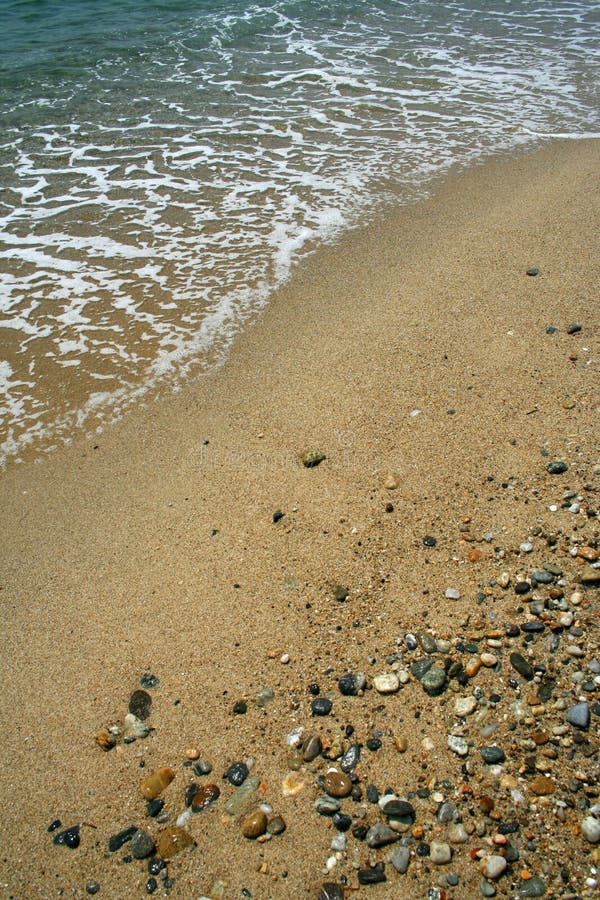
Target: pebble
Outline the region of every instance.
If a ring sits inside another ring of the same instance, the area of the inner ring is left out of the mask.
[[[128,711],[139,719],[144,720],[150,716],[152,709],[152,697],[146,690],[135,690],[130,697],[128,707]]]
[[[480,861],[480,869],[483,875],[488,879],[495,880],[499,878],[507,868],[507,863],[505,857],[498,855],[489,855],[485,854]]]
[[[378,862],[376,865],[368,869],[358,869],[358,878],[359,884],[366,885],[386,882],[387,880],[385,873],[385,866],[383,862]]]
[[[304,467],[309,468],[316,467],[323,461],[326,459],[326,455],[321,450],[315,449],[309,449],[304,451],[301,458]]]
[[[460,599],[461,595],[458,589],[452,588],[447,588],[445,591],[445,597],[448,599],[456,600]]]
[[[456,735],[448,735],[447,742],[449,749],[456,754],[461,757],[467,756],[469,751],[468,743],[464,737]]]
[[[455,704],[455,714],[460,717],[465,717],[474,712],[478,705],[477,699],[473,696],[466,697],[461,697],[456,699]]]
[[[102,729],[96,733],[95,738],[98,745],[106,752],[112,749],[116,746],[117,740],[115,736],[105,729]]]
[[[175,774],[171,768],[167,767],[162,767],[144,778],[141,785],[141,792],[146,800],[153,800],[170,784],[173,779]]]
[[[383,814],[389,819],[407,822],[410,825],[415,819],[415,810],[411,803],[401,800],[396,799],[386,800],[383,797],[384,802],[382,808]]]
[[[361,691],[365,689],[367,680],[365,673],[359,672],[357,673],[348,673],[342,676],[341,677],[338,682],[338,687],[341,694],[347,696],[355,696]]]
[[[304,762],[310,762],[317,758],[321,753],[323,748],[321,739],[318,735],[310,734],[303,740],[302,747],[302,758]]]
[[[497,890],[495,886],[484,878],[482,878],[480,882],[479,887],[480,892],[483,897],[490,898],[496,896]]]
[[[387,859],[399,874],[405,874],[408,868],[410,860],[410,851],[408,847],[404,846],[400,846],[393,849],[388,855]]]
[[[341,804],[339,800],[328,796],[317,797],[314,805],[318,814],[325,816],[332,816],[341,810]]]
[[[252,802],[254,793],[259,789],[261,779],[257,776],[251,776],[243,783],[224,804],[225,811],[228,815],[235,816],[242,814],[248,805]],[[297,773],[293,773],[295,778]],[[285,788],[283,792],[285,796]],[[292,796],[288,793],[287,796]]]
[[[329,882],[322,885],[319,893],[318,900],[344,900],[345,893],[343,885],[342,885]]]
[[[577,728],[585,730],[589,727],[590,719],[590,710],[587,702],[580,702],[570,707],[566,714],[566,718],[569,723]]]
[[[533,668],[523,655],[517,652],[510,653],[510,662],[512,666],[521,676],[527,680],[532,680],[535,674]]]
[[[493,745],[480,750],[481,754],[485,762],[489,765],[496,765],[504,762],[506,758],[505,753],[501,748]]]
[[[588,842],[596,844],[600,842],[600,820],[591,815],[584,818],[581,824],[581,832]]]
[[[556,475],[565,473],[569,468],[567,464],[563,461],[554,461],[547,464],[546,469],[549,474]]]
[[[160,835],[157,842],[156,847],[157,852],[161,859],[168,860],[172,858],[180,852],[188,847],[192,846],[194,842],[190,834],[176,825],[167,827]]]
[[[268,823],[267,828],[267,833],[273,835],[279,835],[284,833],[287,827],[286,823],[282,816],[276,815],[271,818]]]
[[[531,878],[522,881],[518,890],[518,897],[533,898],[544,896],[546,892],[546,885],[542,878],[538,876],[532,876]]]
[[[432,840],[430,844],[430,858],[432,863],[436,865],[444,865],[449,863],[452,858],[452,851],[450,846],[448,843],[440,841]]]
[[[448,826],[447,835],[449,841],[454,844],[462,844],[467,842],[469,838],[468,832],[466,830],[465,826],[461,823],[455,823]]]
[[[492,668],[496,666],[498,662],[498,658],[493,654],[489,652],[484,652],[480,654],[480,658],[482,665],[488,668]]]
[[[237,762],[232,764],[226,772],[224,778],[232,785],[238,787],[242,785],[249,775],[249,769],[245,762]]]
[[[164,807],[164,800],[160,799],[155,799],[148,802],[146,809],[147,815],[153,818],[159,815],[162,811]]]
[[[258,808],[244,818],[241,827],[243,836],[249,839],[255,839],[266,832],[268,823],[267,816],[263,810]]]
[[[346,774],[338,772],[334,770],[327,773],[323,780],[323,787],[327,794],[333,797],[340,798],[346,797],[351,793],[353,785],[350,777]]]
[[[552,779],[543,775],[539,775],[530,783],[530,788],[533,793],[538,796],[547,796],[553,794],[555,791],[556,786]]]
[[[385,673],[374,677],[373,682],[373,687],[378,693],[386,695],[396,693],[400,687],[400,682],[398,676],[394,671],[390,673]]]
[[[111,853],[116,852],[122,848],[124,844],[130,841],[138,829],[134,825],[127,828],[110,837],[108,843],[108,849]]]
[[[98,893],[100,889],[100,883],[94,880],[91,880],[86,883],[85,887],[87,895],[94,895]]]
[[[157,687],[160,683],[158,677],[150,673],[144,673],[140,679],[140,683],[141,687],[147,690]]]
[[[446,673],[444,669],[436,665],[431,667],[423,676],[420,680],[423,688],[430,696],[435,696],[441,693],[446,683]]]
[[[131,853],[135,859],[144,859],[150,856],[155,850],[155,845],[153,840],[147,832],[141,829],[137,829],[131,839]]]
[[[379,848],[395,842],[400,839],[400,835],[383,822],[378,822],[369,828],[366,838],[367,845],[371,848]]]
[[[197,813],[205,809],[219,798],[220,794],[220,788],[215,784],[204,784],[197,789],[191,798],[190,806],[193,813]]]
[[[74,825],[56,834],[53,840],[53,844],[61,846],[65,846],[71,849],[76,849],[80,843],[80,825]]]
[[[570,323],[567,327],[566,331],[569,335],[581,332],[582,328],[582,325],[578,323]]]
[[[330,848],[335,852],[344,852],[346,848],[347,843],[347,839],[345,833],[337,833],[333,838],[331,842]]]
[[[312,716],[326,716],[330,714],[333,706],[332,701],[326,697],[315,698],[311,703]]]
[[[144,721],[132,713],[128,713],[124,718],[123,729],[123,734],[125,739],[129,738],[135,740],[144,738],[150,733],[151,729]]]
[[[340,760],[340,768],[347,774],[351,773],[358,764],[360,760],[360,755],[361,749],[359,744],[351,744],[343,754]]]
[[[338,584],[333,589],[333,595],[335,600],[339,602],[344,602],[348,597],[350,593],[349,588]]]

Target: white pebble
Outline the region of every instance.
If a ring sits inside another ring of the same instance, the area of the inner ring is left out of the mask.
[[[520,544],[520,548],[521,552],[526,553],[530,553],[533,551],[534,547],[533,543],[532,543],[528,541]]]
[[[191,808],[188,808],[183,812],[179,815],[176,821],[176,825],[181,828],[185,827],[190,819],[192,814]]]
[[[447,588],[445,591],[445,597],[448,599],[456,600],[460,599],[460,593],[457,589],[453,588]]]
[[[286,652],[281,655],[280,660],[283,665],[288,664],[290,661],[290,654]]]

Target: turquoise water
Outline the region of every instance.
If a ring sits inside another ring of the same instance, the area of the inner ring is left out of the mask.
[[[67,0],[0,0],[3,50],[0,60],[0,271],[0,456],[17,459],[27,445],[44,450],[83,430],[96,431],[157,390],[171,390],[199,371],[222,362],[236,333],[252,320],[304,254],[373,216],[387,205],[425,196],[433,177],[491,154],[530,146],[558,135],[578,137],[600,133],[600,5],[589,2],[402,2],[388,0],[251,2]]]

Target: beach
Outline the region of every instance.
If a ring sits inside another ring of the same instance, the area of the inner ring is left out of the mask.
[[[556,141],[528,155],[491,160],[440,180],[428,199],[400,208],[302,261],[253,326],[238,337],[225,363],[154,403],[135,408],[105,432],[9,467],[0,480],[2,637],[2,897],[80,897],[96,882],[99,896],[140,897],[148,893],[148,859],[127,861],[128,844],[110,853],[109,838],[134,825],[156,841],[183,814],[188,783],[218,785],[221,796],[181,824],[194,843],[167,863],[169,884],[157,873],[157,896],[252,898],[318,897],[323,884],[375,897],[485,896],[481,878],[500,896],[596,896],[600,852],[599,753],[598,528],[600,473],[598,427],[599,143],[591,141]],[[353,823],[343,832],[315,808],[330,766],[340,772],[340,754],[356,743],[361,749],[350,796],[337,799]],[[95,736],[123,722],[133,692],[145,674],[155,675],[148,736],[103,750]],[[223,775],[242,760],[260,781],[248,809],[228,816],[225,805],[237,788]],[[175,777],[162,793],[164,821],[148,816],[141,780],[159,767],[171,767]],[[287,825],[282,833],[244,837],[243,817],[261,804]],[[389,821],[396,837],[373,847],[355,829]],[[396,824],[367,786],[410,804]],[[347,673],[367,675],[356,696],[343,694],[338,680]],[[80,824],[79,846],[54,845],[56,832]],[[442,673],[439,686],[423,687],[427,661]],[[313,759],[302,757],[311,733],[323,747]],[[317,466],[302,465],[307,449],[325,455]],[[473,697],[475,708],[457,715],[455,701]],[[213,770],[195,774],[198,756]],[[539,794],[531,788],[537,777],[548,779]],[[381,692],[373,679],[394,675]],[[570,709],[587,706],[587,723]],[[312,704],[330,698],[328,714]],[[514,653],[531,665],[514,668]]]

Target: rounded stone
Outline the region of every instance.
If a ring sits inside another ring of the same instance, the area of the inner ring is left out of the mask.
[[[268,834],[275,835],[280,835],[286,830],[287,826],[285,821],[282,816],[277,815],[268,821],[267,830]]]
[[[85,887],[87,895],[94,895],[98,893],[100,889],[100,883],[94,880],[91,880],[86,883]]]
[[[441,693],[446,683],[446,673],[444,669],[436,665],[431,667],[423,676],[421,679],[421,683],[425,691],[431,696],[435,696]]]
[[[518,897],[529,898],[535,898],[544,896],[546,892],[546,885],[542,878],[538,876],[534,876],[526,880],[523,880],[519,886],[518,893]]]
[[[434,840],[432,840],[430,844],[430,856],[431,862],[437,865],[444,865],[450,863],[452,856],[452,850],[448,843]]]
[[[340,766],[343,772],[347,774],[351,773],[358,764],[360,760],[360,755],[361,749],[359,744],[351,744],[343,754],[340,760]]]
[[[563,461],[557,460],[547,464],[546,469],[550,475],[555,475],[562,474],[568,471],[568,465]]]
[[[71,849],[76,849],[80,843],[80,825],[76,825],[59,832],[53,839],[53,844],[58,845],[65,846]]]
[[[162,767],[144,778],[141,785],[141,790],[142,794],[146,800],[153,800],[170,784],[174,777],[174,771],[168,767]]]
[[[338,681],[338,687],[342,695],[349,696],[355,696],[361,691],[365,689],[366,683],[366,675],[361,672],[344,674]]]
[[[505,761],[506,757],[502,748],[495,746],[489,746],[481,750],[481,754],[485,762],[489,765],[494,765],[499,764]]]
[[[321,754],[323,748],[320,736],[313,734],[309,734],[302,743],[302,760],[305,762],[311,762]]]
[[[243,762],[236,762],[230,766],[225,775],[226,780],[232,785],[237,787],[241,786],[249,775],[249,770],[247,765]]]
[[[534,671],[533,668],[523,655],[517,652],[510,653],[510,662],[513,668],[524,678],[529,681],[533,679],[534,675]]]
[[[268,822],[266,814],[262,809],[258,808],[245,817],[242,823],[241,828],[242,834],[249,839],[255,839],[266,832]]]
[[[307,468],[317,467],[320,463],[326,459],[326,455],[321,450],[315,449],[309,449],[304,451],[301,458],[302,460],[302,464]]]
[[[474,712],[478,705],[477,699],[473,696],[466,697],[461,697],[456,699],[455,704],[455,714],[460,717],[465,717]]]
[[[591,815],[584,818],[581,824],[581,832],[588,842],[596,844],[600,842],[600,821]]]
[[[566,715],[567,721],[574,726],[581,729],[586,729],[589,727],[590,719],[590,712],[588,702],[580,702],[569,708]]]
[[[400,682],[398,676],[394,671],[376,676],[373,680],[373,688],[379,693],[384,695],[396,693],[400,687]]]
[[[495,880],[499,878],[507,868],[507,863],[504,857],[497,855],[485,855],[480,861],[480,870],[485,877],[492,880]]]
[[[332,701],[326,697],[319,697],[311,702],[312,716],[326,716],[330,714],[333,706]]]
[[[132,713],[128,713],[124,718],[123,729],[124,738],[133,740],[146,738],[145,737],[150,733],[151,729],[143,720]]]
[[[318,900],[344,900],[345,893],[343,885],[329,882],[322,884],[318,897]]]
[[[379,848],[395,842],[399,840],[400,835],[383,822],[379,822],[370,827],[367,833],[366,840],[367,845],[371,848]]]
[[[467,756],[469,751],[468,743],[464,737],[457,735],[448,735],[447,742],[449,749],[456,754],[461,757]]]
[[[148,833],[141,829],[137,829],[131,839],[131,854],[136,859],[144,859],[151,855],[155,849],[155,845],[153,840]]]
[[[403,846],[396,847],[389,853],[388,860],[390,863],[399,874],[405,874],[408,868],[410,860],[410,851],[408,847],[401,845]]]
[[[190,834],[183,829],[175,825],[167,827],[160,835],[156,845],[156,849],[158,854],[162,859],[169,860],[185,849],[193,845],[194,842]]]
[[[352,792],[352,782],[349,775],[335,771],[330,771],[325,776],[323,780],[323,787],[327,794],[333,797],[340,798],[346,797]]]
[[[404,821],[410,824],[415,821],[415,809],[409,802],[401,800],[393,799],[385,802],[382,809],[383,813],[388,819]]]
[[[192,812],[196,813],[205,809],[210,805],[217,800],[220,795],[220,788],[215,784],[204,784],[197,789],[191,798],[190,804]]]

